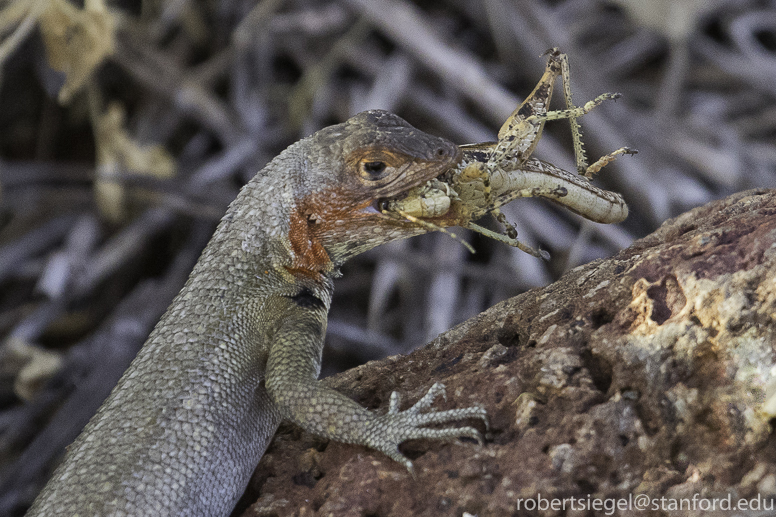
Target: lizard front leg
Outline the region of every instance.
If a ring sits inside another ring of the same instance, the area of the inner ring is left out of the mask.
[[[388,413],[381,415],[367,410],[352,400],[318,381],[328,308],[326,303],[309,289],[303,287],[298,295],[289,297],[285,317],[273,339],[266,369],[266,387],[282,417],[293,422],[312,434],[346,443],[364,445],[379,451],[405,466],[412,473],[412,462],[400,453],[398,445],[409,439],[452,439],[459,436],[471,437],[482,443],[480,433],[472,426],[430,429],[423,426],[465,419],[481,419],[487,425],[486,412],[481,406],[435,412],[430,406],[438,395],[444,396],[444,385],[436,382],[417,403],[405,411],[399,411],[400,398],[396,392],[392,394]]]

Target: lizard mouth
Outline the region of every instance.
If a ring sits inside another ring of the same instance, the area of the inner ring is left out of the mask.
[[[390,192],[386,195],[375,198],[373,202],[361,211],[365,214],[379,214],[386,218],[396,220],[395,216],[389,215],[391,211],[391,207],[393,203],[410,197],[412,192],[423,185],[427,185],[436,180],[445,182],[447,174],[451,171],[459,167],[462,159],[462,154],[459,150],[455,158],[445,165],[429,168],[428,172],[432,174],[423,174],[410,184],[404,185],[401,191],[396,193]]]
[[[383,215],[381,207],[385,206],[389,198],[378,198],[372,203],[363,209],[361,213],[368,214],[374,214]]]
[[[396,217],[391,214],[390,210],[391,202],[397,199],[401,199],[406,196],[406,192],[398,196],[390,197],[383,197],[375,199],[372,203],[361,210],[361,213],[368,215],[377,215],[385,219],[396,220]]]
[[[440,179],[445,177],[447,173],[443,173],[438,176],[409,189],[397,196],[378,198],[363,211],[371,213],[377,212],[386,218],[396,220],[408,220],[415,223],[422,219],[437,217],[445,214],[450,206],[450,187]]]

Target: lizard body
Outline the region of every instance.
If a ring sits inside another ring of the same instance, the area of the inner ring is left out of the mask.
[[[405,439],[427,437],[479,436],[473,428],[426,429],[419,426],[462,418],[484,418],[484,410],[477,407],[446,411],[427,411],[439,385],[408,411],[398,412],[398,398],[386,415],[374,414],[317,381],[334,276],[345,259],[380,244],[427,231],[376,211],[378,199],[397,195],[432,178],[458,163],[461,151],[452,143],[420,132],[393,114],[370,110],[295,143],[272,161],[239,192],[187,281],[116,388],[70,448],[64,460],[29,511],[28,516],[159,515],[229,515],[281,420],[290,419],[312,433],[344,442],[368,445],[411,467],[396,447]]]

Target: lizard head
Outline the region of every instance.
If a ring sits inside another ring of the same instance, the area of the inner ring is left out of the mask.
[[[312,138],[317,160],[310,172],[324,176],[314,179],[318,185],[325,183],[348,194],[351,202],[361,203],[367,200],[396,196],[440,174],[460,161],[460,151],[456,145],[442,138],[430,135],[415,128],[398,116],[383,110],[372,110],[360,113],[343,123],[320,130]]]
[[[296,190],[296,224],[292,225],[292,242],[317,243],[327,252],[334,264],[342,263],[347,258],[388,241],[419,234],[425,231],[408,222],[383,215],[378,208],[381,199],[398,196],[456,166],[462,157],[458,146],[446,140],[420,131],[399,117],[386,111],[374,110],[361,113],[343,123],[323,129],[310,137],[306,151],[305,174],[299,179],[302,183]]]

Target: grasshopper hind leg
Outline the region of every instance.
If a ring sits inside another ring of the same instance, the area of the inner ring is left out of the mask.
[[[626,154],[629,155],[634,155],[638,153],[637,150],[626,147],[621,148],[601,157],[595,162],[587,167],[583,175],[587,178],[590,179],[605,166],[615,160],[617,156]]]
[[[540,259],[549,260],[550,256],[549,252],[540,249],[536,249],[512,237],[498,233],[476,224],[470,222],[466,227],[484,236],[519,249],[524,252]]]

